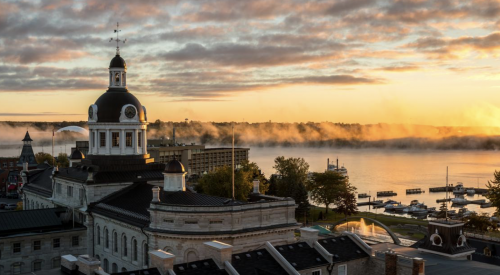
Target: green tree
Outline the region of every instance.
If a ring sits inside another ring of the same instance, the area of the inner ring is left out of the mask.
[[[204,193],[209,195],[230,198],[232,198],[232,172],[230,166],[222,166],[224,167],[219,167],[200,178],[195,188],[197,192]],[[241,168],[235,171],[235,199],[243,201],[246,201],[248,196],[252,192],[253,186],[253,180],[256,178],[255,175],[259,171],[258,166],[254,163],[244,162]],[[267,188],[266,181],[262,180],[259,187],[261,193],[265,193]]]
[[[38,164],[43,164],[46,160],[48,164],[53,165],[54,161],[53,157],[50,154],[42,152],[39,152],[35,154],[35,159]]]
[[[486,213],[479,215],[475,213],[472,213],[472,214],[465,218],[464,219],[465,222],[464,227],[474,230],[484,232],[488,231],[490,229],[496,229],[496,224],[491,222],[490,222],[488,214]]]
[[[298,206],[296,210],[296,216],[301,217],[309,214],[309,210],[310,204],[309,205],[307,190],[305,186],[307,178],[309,167],[308,163],[302,158],[287,158],[280,156],[275,159],[275,165],[272,167],[277,170],[276,183],[276,195],[283,197],[289,197],[293,198]]]
[[[344,189],[348,182],[348,178],[335,171],[327,171],[324,173],[314,173],[311,180],[307,182],[307,188],[310,193],[310,196],[313,201],[318,204],[324,204],[326,208],[325,215],[328,215],[329,206],[337,201],[338,201],[340,194],[343,193]]]
[[[339,195],[334,203],[337,206],[335,210],[338,213],[342,214],[346,217],[358,213],[357,204],[355,195],[356,187],[353,186],[347,181],[345,185],[341,188]]]
[[[69,159],[67,154],[65,153],[59,153],[58,157],[57,158],[57,165],[58,167],[62,167],[64,168],[69,167]]]
[[[500,215],[500,171],[495,170],[494,175],[494,180],[492,181],[488,181],[488,184],[485,186],[488,188],[488,192],[484,196],[491,201],[492,205],[492,206],[496,207],[496,213]]]

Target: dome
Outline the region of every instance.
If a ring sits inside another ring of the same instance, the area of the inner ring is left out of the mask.
[[[118,54],[111,60],[109,68],[121,68],[126,69],[126,63],[124,59]]]
[[[95,103],[97,106],[97,122],[120,122],[120,118],[122,107],[125,105],[130,104],[136,107],[138,114],[140,122],[145,122],[145,116],[144,111],[141,104],[137,98],[133,94],[129,93],[127,89],[121,88],[111,88],[99,97]]]
[[[168,162],[165,167],[165,173],[184,173],[185,171],[183,164],[179,161],[175,159]]]
[[[80,160],[85,158],[84,154],[78,149],[77,149],[75,150],[74,150],[70,157],[70,159],[75,160]]]

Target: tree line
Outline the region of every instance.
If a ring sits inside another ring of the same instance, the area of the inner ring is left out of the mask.
[[[297,204],[296,215],[298,219],[307,219],[310,214],[311,203],[325,206],[325,217],[332,206],[335,212],[348,216],[357,213],[357,209],[355,193],[356,188],[350,184],[349,179],[336,171],[327,171],[320,173],[309,173],[309,164],[302,158],[287,158],[280,156],[275,159],[273,168],[277,171],[267,179],[256,163],[245,161],[235,171],[235,198],[245,202],[252,190],[254,179],[258,179],[260,183],[260,193],[273,196],[293,198]],[[230,166],[219,167],[196,180],[195,189],[198,192],[221,197],[232,198],[232,172]]]

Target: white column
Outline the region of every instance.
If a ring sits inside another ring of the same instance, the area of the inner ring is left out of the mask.
[[[135,155],[136,153],[136,156],[139,152],[138,151],[138,133],[137,129],[134,129],[133,142],[132,140],[133,144],[133,149]]]
[[[146,130],[144,129],[140,130],[142,131],[142,136],[141,134],[142,141],[141,139],[142,145],[142,150],[143,154],[147,154],[147,143],[146,138],[147,140],[146,134]]]
[[[110,155],[112,143],[111,140],[111,135],[109,127],[107,130],[106,128],[106,155]]]
[[[100,135],[98,130],[93,130],[95,131],[96,139],[95,154],[97,155],[99,154],[100,140]]]
[[[120,151],[121,155],[124,155],[125,153],[125,145],[126,147],[125,140],[125,132],[123,128],[120,132]]]

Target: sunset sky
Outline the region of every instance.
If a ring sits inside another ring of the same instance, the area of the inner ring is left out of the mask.
[[[109,62],[114,55],[116,44],[109,42],[118,21],[127,44],[120,44],[121,56],[127,61],[129,90],[136,95],[148,111],[148,120],[180,121],[185,119],[205,121],[274,121],[290,122],[325,121],[368,124],[381,122],[463,126],[500,126],[500,0],[393,0],[381,1],[359,0],[328,1],[282,0],[232,0],[156,1],[152,0],[90,1],[12,1],[0,0],[0,120],[33,121],[87,120],[87,109],[107,88]]]

